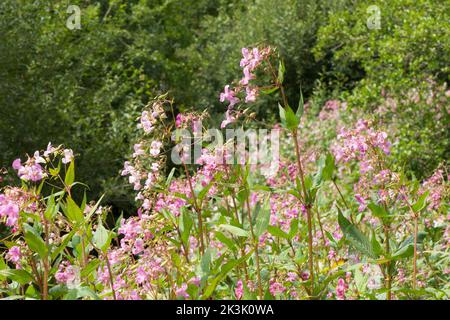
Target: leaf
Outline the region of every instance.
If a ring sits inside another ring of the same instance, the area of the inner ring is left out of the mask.
[[[378,257],[383,254],[383,250],[380,244],[376,238],[375,232],[372,230],[371,244],[373,252],[374,252]]]
[[[260,92],[264,94],[268,95],[278,90],[280,88],[277,86],[275,86],[269,89],[261,89]]]
[[[290,236],[279,228],[274,226],[269,225],[267,229],[269,233],[276,237],[284,238],[285,239],[290,240]]]
[[[280,59],[279,63],[278,72],[278,76],[277,81],[278,79],[279,84],[282,84],[284,80],[285,66],[282,60]]]
[[[427,203],[426,204],[426,200],[429,194],[429,191],[427,191],[421,195],[415,204],[412,205],[412,208],[415,213],[419,212],[424,209]]]
[[[299,222],[297,218],[291,220],[289,234],[289,239],[292,240],[294,238],[298,231],[298,226]]]
[[[51,258],[53,260],[55,260],[60,253],[66,248],[69,242],[70,241],[71,241],[74,234],[76,233],[77,229],[73,229],[71,232],[63,236],[63,240],[58,248],[53,252],[52,251]]]
[[[389,214],[385,209],[385,208],[372,202],[368,204],[368,208],[371,210],[372,214],[373,215],[380,218],[388,217],[389,215]]]
[[[28,246],[33,252],[38,253],[38,254],[41,258],[45,258],[46,257],[48,253],[48,249],[44,241],[40,236],[35,234],[35,233],[29,231],[25,231],[25,241],[27,242]]]
[[[300,87],[300,97],[298,107],[296,113],[296,117],[300,120],[304,113],[304,101],[301,86]]]
[[[105,229],[102,224],[99,224],[93,236],[93,242],[96,247],[100,249],[104,252],[108,249],[110,242],[111,239],[108,230]]]
[[[283,108],[279,103],[279,111],[280,117],[282,124],[286,129],[291,130],[297,129],[299,124],[299,120],[293,111],[288,105]]]
[[[226,224],[223,224],[219,226],[219,227],[231,233],[236,236],[243,237],[248,237],[249,235],[249,233],[241,228]]]
[[[78,288],[70,289],[67,293],[63,298],[65,300],[75,300],[81,298],[87,298],[85,297],[91,298],[95,300],[100,300],[99,296],[90,288],[88,287],[80,287]]]
[[[69,195],[67,198],[67,200],[66,215],[72,223],[79,223],[83,221],[83,213],[76,203],[74,201]]]
[[[182,243],[188,244],[188,240],[190,235],[191,229],[193,225],[193,221],[191,217],[188,212],[184,210],[182,216],[182,222],[181,229],[180,234],[181,232],[181,240],[184,242]]]
[[[96,211],[98,208],[105,195],[104,193],[97,202],[91,209],[87,215],[86,214],[85,221],[88,222],[89,222],[89,221],[92,216]]]
[[[335,171],[335,161],[333,156],[329,153],[328,153],[325,159],[325,165],[322,171],[322,177],[323,181],[332,180],[334,169]]]
[[[338,212],[338,222],[341,229],[349,242],[361,253],[369,257],[373,258],[377,258],[377,255],[373,252],[371,244],[368,238],[363,234],[352,224],[343,216],[341,211],[338,207],[339,214]]]
[[[260,208],[259,212],[256,219],[256,223],[254,233],[256,238],[258,238],[266,231],[270,221],[271,211],[267,201],[266,200],[262,208]]]
[[[87,277],[95,270],[96,270],[100,262],[98,259],[97,259],[90,261],[86,266],[86,267],[82,269],[80,273],[80,277],[83,278]]]
[[[205,251],[201,259],[201,267],[202,271],[206,274],[209,274],[210,270],[211,256],[211,249],[209,246]]]
[[[253,254],[253,250],[252,249],[249,253],[239,259],[235,260],[232,260],[228,262],[224,265],[222,266],[221,271],[218,276],[217,276],[213,279],[205,290],[201,298],[202,299],[204,300],[209,298],[214,291],[218,284],[228,273],[229,272],[245,261]]]
[[[54,216],[55,216],[59,208],[58,207],[55,203],[54,195],[52,194],[48,199],[46,209],[44,213],[44,217],[48,220],[53,220]]]
[[[0,276],[10,279],[17,282],[22,285],[29,283],[33,281],[33,277],[29,273],[24,270],[20,269],[2,269],[4,270],[0,270]]]
[[[65,179],[65,185],[67,186],[71,186],[73,183],[75,179],[75,167],[74,160],[72,160],[66,172]]]
[[[167,188],[170,184],[172,179],[175,172],[175,168],[172,168],[172,169],[169,174],[166,180],[165,185]]]
[[[236,247],[231,239],[227,238],[224,234],[218,231],[216,231],[215,234],[216,238],[221,242],[227,246],[230,250],[235,251],[236,249]]]
[[[407,258],[413,256],[414,252],[414,236],[410,236],[400,244],[398,248],[392,255],[392,259],[396,259]],[[426,232],[419,232],[417,236],[417,243],[420,244],[422,243],[427,234]]]

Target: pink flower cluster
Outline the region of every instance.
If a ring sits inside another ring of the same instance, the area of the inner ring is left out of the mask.
[[[79,279],[79,275],[76,269],[71,264],[69,261],[63,261],[59,266],[58,270],[55,274],[55,278],[57,282],[62,284],[71,285],[76,284],[77,279]]]
[[[8,251],[5,257],[7,260],[15,264],[17,269],[21,269],[21,266],[20,261],[23,256],[23,255],[19,246],[12,246]]]
[[[36,182],[42,180],[45,174],[41,165],[38,163],[39,159],[39,157],[37,161],[35,158],[29,158],[25,164],[23,166],[20,159],[16,159],[13,163],[12,166],[14,169],[18,171],[18,175],[22,180],[27,181],[31,181]]]
[[[348,288],[348,286],[344,279],[339,277],[338,282],[336,289],[336,295],[337,299],[341,300],[345,300],[345,294]]]
[[[228,101],[229,103],[226,115],[226,119],[222,122],[221,127],[222,128],[226,127],[227,125],[236,121],[239,114],[233,114],[231,110],[241,100],[236,96],[245,88],[245,103],[250,103],[255,102],[257,97],[259,88],[253,85],[250,85],[250,81],[256,78],[254,72],[262,62],[262,61],[268,57],[271,51],[270,46],[261,50],[257,48],[250,49],[246,48],[242,48],[242,53],[243,57],[240,62],[240,65],[243,70],[244,77],[239,81],[239,85],[233,89],[230,89],[230,85],[226,85],[223,92],[220,95],[220,102]]]
[[[439,208],[441,204],[442,199],[446,196],[448,197],[448,188],[446,188],[444,177],[442,169],[437,169],[431,177],[423,182],[419,194],[423,194],[427,189],[429,192],[428,199],[431,204],[427,207],[431,210],[435,210]]]
[[[0,194],[0,220],[6,219],[5,224],[8,226],[16,228],[18,225],[19,218],[19,214],[21,210],[31,213],[36,211],[36,202],[33,202],[32,195],[25,192],[19,188],[6,188],[3,194]]]
[[[152,109],[149,111],[143,111],[140,117],[140,122],[138,125],[138,129],[143,129],[145,133],[151,133],[155,129],[155,125],[158,121],[159,118],[165,118],[166,116],[162,107],[159,101],[157,101],[152,105]]]
[[[347,162],[355,159],[364,163],[360,166],[362,171],[368,171],[372,169],[369,157],[370,153],[376,148],[381,149],[386,154],[390,154],[390,148],[391,144],[387,139],[387,133],[383,131],[377,131],[369,127],[369,122],[362,119],[358,120],[354,129],[348,130],[343,127],[337,137],[337,138],[340,143],[332,145],[332,150],[337,161]]]
[[[45,150],[41,156],[40,151],[35,151],[33,157],[29,157],[23,165],[20,158],[13,161],[12,168],[18,171],[18,175],[22,180],[27,181],[37,182],[48,176],[41,164],[46,164],[49,160],[49,156],[61,154],[63,156],[62,163],[66,164],[70,163],[73,159],[74,155],[72,149],[63,149],[60,147],[54,148],[50,142]]]

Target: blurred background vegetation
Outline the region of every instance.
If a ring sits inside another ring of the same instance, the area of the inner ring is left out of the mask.
[[[395,111],[380,114],[379,121],[393,130],[396,147],[394,156],[400,165],[419,178],[429,175],[439,163],[449,159],[449,135],[448,90],[450,58],[450,1],[420,0],[392,0],[368,1],[346,0],[133,0],[69,1],[1,0],[0,5],[0,167],[9,167],[13,159],[38,149],[44,149],[49,141],[72,148],[77,154],[77,179],[91,186],[91,198],[106,192],[107,202],[118,208],[130,208],[132,201],[131,192],[119,173],[125,159],[131,152],[133,138],[136,134],[136,119],[149,98],[167,91],[175,99],[178,110],[205,109],[222,116],[226,108],[217,99],[224,85],[240,76],[239,62],[242,47],[266,44],[276,46],[285,61],[287,73],[285,78],[289,102],[296,107],[300,88],[317,115],[328,99],[340,99],[348,102],[347,111],[378,115],[376,111],[388,101]],[[269,123],[277,121],[277,103],[266,103],[262,98],[255,107],[259,118]],[[66,27],[68,5],[78,5],[81,10],[81,30],[71,30]],[[380,8],[380,29],[369,29],[365,23],[371,14],[367,11],[370,4]],[[443,116],[436,117],[440,109]]]

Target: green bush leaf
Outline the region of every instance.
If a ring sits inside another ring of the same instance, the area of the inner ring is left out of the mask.
[[[48,253],[48,249],[43,239],[39,236],[32,232],[26,230],[25,235],[25,240],[28,246],[33,252],[38,253],[38,255],[42,258],[46,257]]]
[[[99,224],[93,236],[93,242],[96,247],[100,249],[104,252],[108,249],[110,242],[111,238],[109,232],[104,228],[102,224]]]
[[[68,168],[66,172],[65,178],[65,182],[66,186],[71,186],[73,183],[75,179],[75,162],[73,159],[70,163]]]
[[[226,224],[223,224],[219,226],[220,228],[225,230],[236,236],[243,237],[248,237],[249,235],[249,233],[241,228]]]
[[[13,281],[17,282],[22,285],[29,283],[33,281],[33,276],[24,270],[20,269],[2,269],[4,270],[0,270],[0,276],[10,279]]]
[[[66,214],[70,221],[70,222],[75,223],[79,223],[83,221],[83,213],[80,208],[69,195],[67,198]]]
[[[338,209],[339,213],[338,214],[338,222],[341,229],[349,242],[361,253],[369,257],[373,258],[377,258],[377,256],[372,249],[371,243],[367,237],[363,234],[352,224],[343,216],[339,208]]]
[[[284,238],[285,239],[290,240],[290,236],[279,228],[278,227],[269,225],[267,229],[269,233],[276,237]]]
[[[259,207],[259,211],[256,218],[256,223],[254,233],[256,238],[258,238],[266,231],[269,224],[270,220],[271,211],[267,201],[265,201],[264,205],[261,207],[257,206],[258,209]]]

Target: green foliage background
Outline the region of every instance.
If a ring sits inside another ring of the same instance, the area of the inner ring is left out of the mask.
[[[164,0],[40,1],[18,0],[3,0],[0,4],[0,166],[10,167],[11,161],[27,152],[44,148],[49,141],[73,148],[77,155],[78,179],[90,185],[94,197],[107,191],[107,202],[123,208],[130,205],[130,194],[119,172],[127,155],[131,152],[131,142],[136,133],[135,120],[150,97],[168,90],[175,99],[178,110],[205,109],[222,116],[226,108],[218,100],[219,92],[240,73],[239,62],[242,47],[268,43],[277,47],[286,63],[286,82],[288,98],[293,106],[299,98],[299,86],[318,114],[326,99],[338,98],[348,101],[348,111],[372,114],[383,101],[382,90],[398,101],[396,113],[379,116],[379,121],[393,128],[398,164],[421,178],[430,174],[437,165],[449,158],[449,132],[448,97],[444,93],[449,80],[450,38],[450,1],[419,0],[368,1],[289,0],[281,1],[261,0]],[[439,104],[446,115],[436,120],[435,110],[422,100],[416,103],[402,101],[409,90],[416,89],[422,97],[430,90],[430,83],[440,90]],[[277,104],[262,100],[255,107],[260,119],[269,123],[277,121]],[[67,7],[76,3],[81,9],[81,30],[66,29]],[[369,30],[366,25],[368,5],[378,5],[381,15],[381,30]]]

